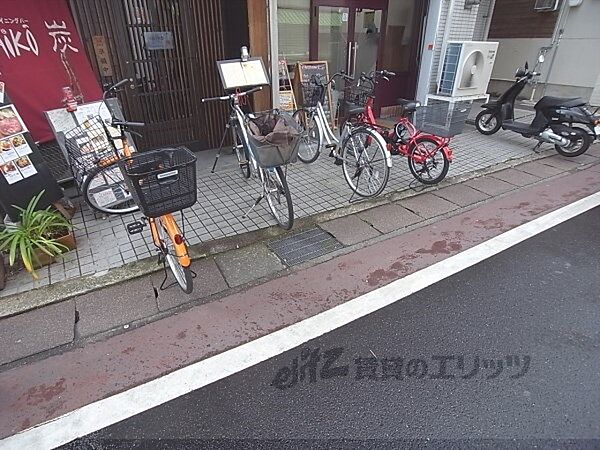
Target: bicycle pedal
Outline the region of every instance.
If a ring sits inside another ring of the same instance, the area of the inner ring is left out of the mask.
[[[127,224],[126,227],[127,230],[130,235],[138,234],[142,232],[145,226],[145,223],[141,221],[134,221],[134,222]]]
[[[337,144],[326,144],[325,147],[327,149],[332,149],[332,151],[337,148]]]

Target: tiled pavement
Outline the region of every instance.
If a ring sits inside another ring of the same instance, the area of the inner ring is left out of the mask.
[[[84,275],[101,274],[115,267],[151,256],[154,252],[148,232],[129,237],[124,225],[134,219],[132,215],[122,216],[98,217],[85,205],[81,205],[73,221],[76,229],[77,248],[49,267],[39,270],[40,280],[33,281],[27,273],[19,272],[9,278],[6,289],[0,292],[1,297]],[[195,206],[185,211],[185,236],[192,245],[267,227],[275,224],[264,201],[245,220],[242,216],[252,205],[259,192],[258,183],[242,179],[229,156],[223,156],[215,174],[210,173],[210,154],[199,158],[198,201]],[[348,205],[351,193],[338,166],[334,166],[331,159],[324,155],[311,165],[295,164],[289,168],[288,179],[292,192],[296,217],[300,218]],[[471,180],[460,188],[449,187],[437,192],[435,199],[436,206],[430,211],[418,211],[428,202],[405,200],[402,205],[417,214],[428,214],[458,207],[471,200],[513,189],[515,185],[530,183],[551,175],[558,169],[566,170],[582,161],[597,160],[594,156],[583,155],[575,161],[553,158],[551,163],[530,163],[522,170],[509,169],[492,177]],[[535,142],[508,132],[500,132],[494,136],[483,136],[468,125],[464,133],[454,138],[451,145],[455,156],[448,176],[455,176],[486,168],[514,159],[534,155],[532,151]],[[403,158],[395,157],[389,183],[385,193],[402,190],[415,185]],[[362,218],[384,233],[385,221],[377,217],[370,218],[366,211]],[[392,215],[401,215],[405,221],[410,221],[410,215],[400,210],[388,212]],[[552,153],[551,146],[544,146],[546,155]]]

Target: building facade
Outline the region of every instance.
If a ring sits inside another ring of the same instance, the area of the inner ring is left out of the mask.
[[[328,62],[330,74],[341,69],[356,76],[375,68],[395,71],[398,76],[377,88],[378,106],[385,115],[386,108],[394,107],[396,98],[415,98],[424,101],[427,94],[437,92],[440,75],[440,62],[444,53],[445,43],[450,40],[471,40],[479,38],[485,33],[491,0],[476,1],[468,0],[272,0],[270,5],[271,29],[271,60],[285,59],[290,66],[298,61],[323,60]],[[277,91],[273,90],[273,98],[277,103]]]
[[[561,0],[554,11],[544,11],[536,10],[536,0],[522,0],[506,1],[496,0],[487,39],[499,42],[498,53],[489,89],[489,93],[496,94],[502,92],[513,82],[516,68],[528,61],[531,67],[542,52],[545,56],[545,62],[537,68],[542,74],[534,92],[531,87],[523,92],[524,97],[535,100],[544,95],[568,97],[582,97],[596,105],[600,104],[600,0]]]

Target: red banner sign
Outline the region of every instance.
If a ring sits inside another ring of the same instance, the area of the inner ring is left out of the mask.
[[[0,78],[35,140],[45,142],[54,138],[43,111],[64,107],[63,99],[64,95],[62,87],[70,87],[77,98],[87,102],[100,99],[102,93],[88,60],[85,50],[78,34],[66,0],[2,0],[2,7],[0,11]]]

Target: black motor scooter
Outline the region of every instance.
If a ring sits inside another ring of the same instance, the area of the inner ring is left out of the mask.
[[[476,118],[476,127],[479,132],[485,135],[491,135],[497,132],[500,128],[518,133],[527,138],[533,138],[539,141],[536,149],[544,143],[554,144],[557,152],[564,156],[571,157],[578,156],[584,153],[600,132],[600,116],[595,116],[585,107],[586,103],[582,98],[563,98],[544,96],[534,105],[535,117],[531,123],[518,122],[514,120],[514,102],[529,81],[540,74],[534,70],[530,72],[527,62],[524,68],[518,68],[515,75],[517,79],[513,85],[496,100],[482,105],[483,109]],[[542,54],[538,60],[538,65],[545,60]],[[580,124],[584,127],[578,126],[573,124]]]

